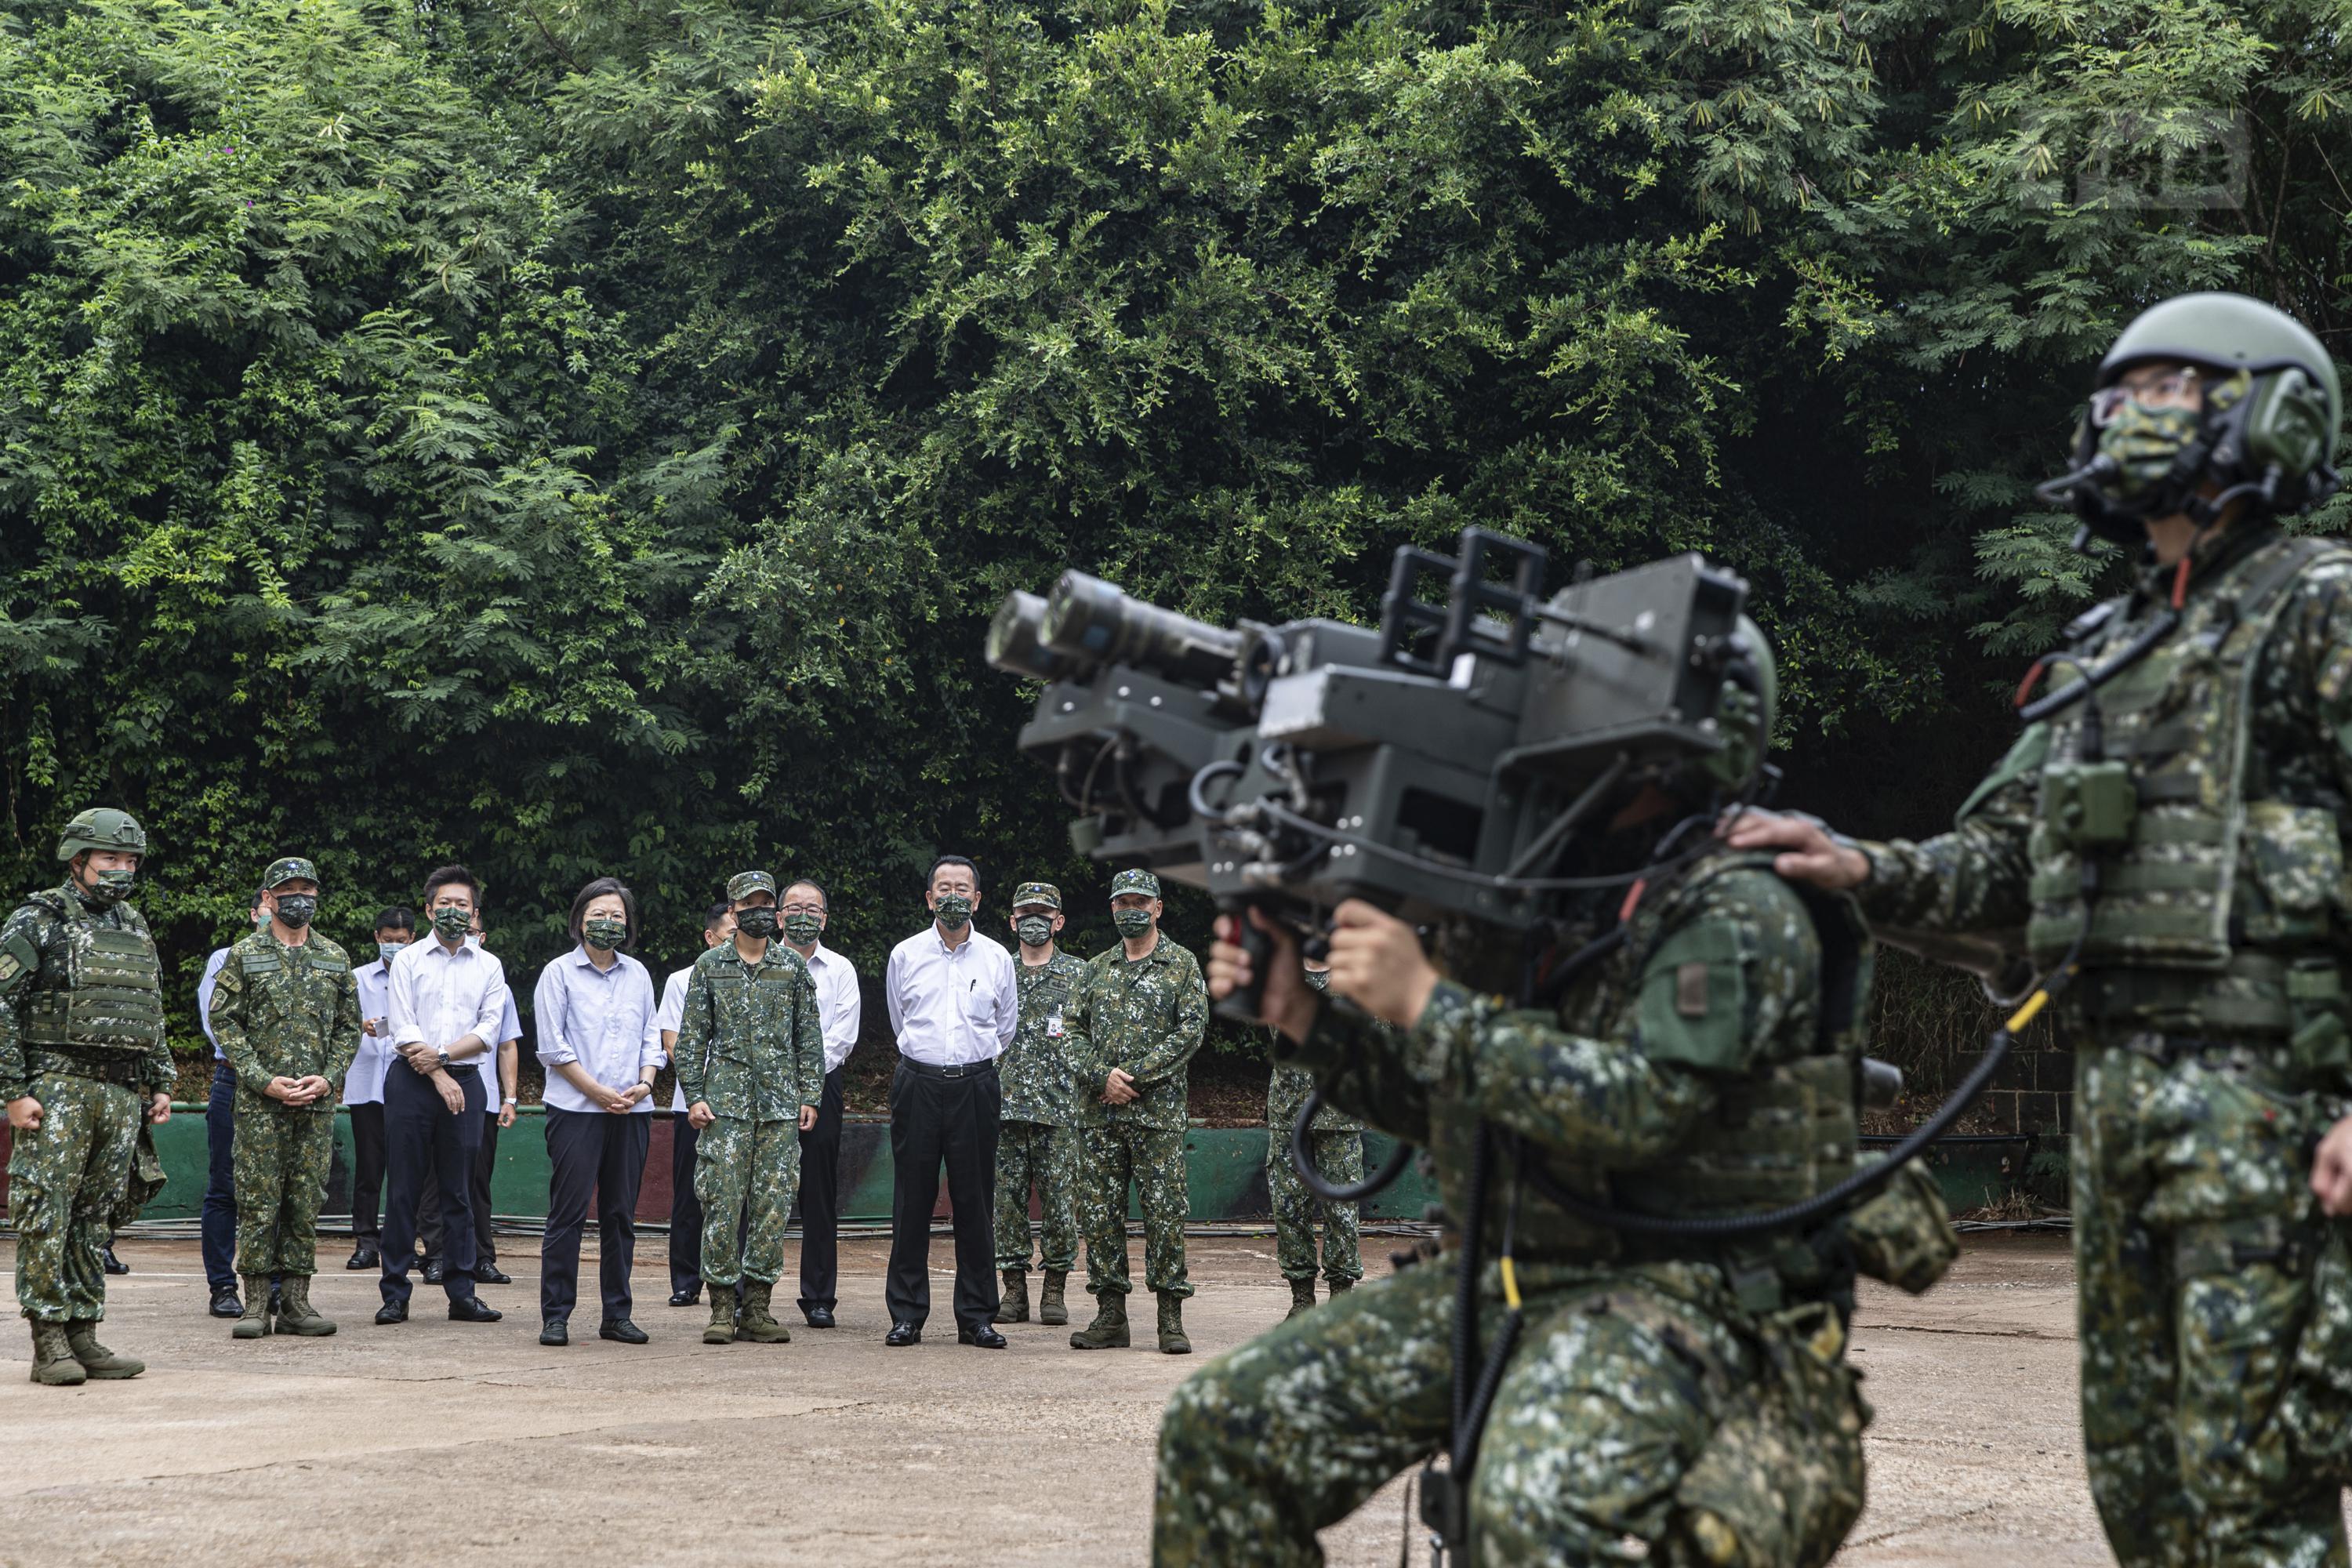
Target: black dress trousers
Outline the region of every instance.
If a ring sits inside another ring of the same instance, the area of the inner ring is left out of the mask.
[[[602,1320],[610,1322],[632,1317],[630,1279],[635,1249],[635,1211],[650,1145],[651,1114],[569,1110],[550,1107],[544,1112],[546,1143],[551,1165],[551,1193],[541,1255],[541,1319],[568,1319],[575,1306],[581,1238],[593,1197],[599,1227]]]
[[[815,1126],[800,1134],[801,1292],[798,1304],[805,1311],[817,1307],[832,1310],[837,1304],[837,1228],[839,1217],[839,1157],[844,1111],[842,1068],[837,1067],[825,1073]]]
[[[349,1105],[353,1146],[352,1208],[354,1239],[375,1242],[380,1236],[379,1215],[383,1204],[385,1170],[385,1123],[383,1104],[380,1101]],[[405,1063],[394,1064],[406,1071]]]
[[[943,1167],[952,1206],[955,1258],[954,1316],[960,1330],[984,1330],[1000,1303],[994,1264],[994,1178],[1001,1110],[1001,1083],[994,1061],[940,1068],[902,1058],[894,1079],[891,1100],[891,1140],[894,1165],[893,1239],[885,1297],[893,1322],[923,1325],[929,1311],[929,1227]]]
[[[470,1176],[481,1141],[486,1091],[478,1068],[454,1067],[448,1070],[464,1093],[462,1110],[451,1115],[429,1079],[399,1062],[387,1076],[385,1110],[387,1168],[386,1210],[382,1228],[382,1297],[388,1305],[408,1303],[419,1203],[427,1169],[436,1173],[444,1241],[445,1291],[452,1302],[474,1298],[475,1246],[469,1196]]]

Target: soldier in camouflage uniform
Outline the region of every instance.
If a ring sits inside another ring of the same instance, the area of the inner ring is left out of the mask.
[[[1619,795],[1614,831],[1576,844],[1579,873],[1622,878],[1568,910],[1561,950],[1601,953],[1567,975],[1559,1007],[1522,1010],[1437,974],[1410,928],[1361,900],[1335,910],[1330,989],[1398,1030],[1321,1000],[1303,983],[1296,942],[1271,925],[1263,1006],[1284,1059],[1309,1069],[1335,1100],[1423,1149],[1455,1226],[1476,1223],[1486,1264],[1475,1278],[1477,1365],[1507,1347],[1474,1465],[1423,1479],[1462,1561],[1498,1564],[1659,1562],[1811,1568],[1827,1562],[1862,1505],[1864,1405],[1843,1352],[1852,1286],[1834,1217],[1815,1233],[1705,1240],[1619,1231],[1580,1218],[1561,1197],[1683,1218],[1769,1209],[1819,1193],[1852,1171],[1858,1131],[1860,1033],[1869,974],[1867,942],[1842,900],[1806,898],[1770,873],[1769,858],[1715,852],[1661,859],[1662,825],[1748,785],[1770,724],[1769,658],[1759,679],[1726,684],[1717,719],[1734,744]],[[1300,1565],[1322,1561],[1315,1531],[1341,1519],[1406,1464],[1441,1450],[1453,1432],[1459,1234],[1439,1256],[1282,1324],[1187,1381],[1170,1400],[1160,1442],[1154,1562]],[[1229,916],[1210,957],[1211,993],[1228,995],[1254,973]],[[1448,944],[1466,963],[1481,944]]]
[[[236,1339],[258,1339],[272,1332],[270,1279],[281,1279],[275,1321],[278,1331],[309,1338],[332,1334],[337,1326],[313,1308],[307,1296],[316,1261],[316,1223],[332,1160],[336,1096],[357,1052],[362,1019],[355,978],[345,951],[312,929],[320,889],[316,868],[308,859],[288,857],[271,862],[263,878],[261,901],[270,917],[266,926],[233,945],[218,974],[208,1011],[213,1034],[237,1079],[232,1158],[244,1311],[231,1332]]]
[[[1029,1197],[1034,1185],[1043,1219],[1039,1250],[1045,1273],[1038,1320],[1046,1325],[1066,1325],[1066,1280],[1076,1257],[1077,1235],[1073,1184],[1077,1173],[1073,1100],[1076,1064],[1089,1052],[1085,1011],[1086,963],[1057,948],[1056,936],[1065,922],[1058,889],[1046,882],[1025,882],[1017,887],[1010,921],[1019,942],[1016,970],[1020,1025],[1013,1042],[998,1061],[1003,1101],[997,1153],[995,1236],[1003,1290],[993,1322],[1026,1322],[1029,1308],[1025,1277],[1030,1259]]]
[[[1125,1348],[1130,1342],[1125,1301],[1130,1289],[1126,1226],[1130,1181],[1143,1213],[1147,1284],[1159,1297],[1159,1347],[1167,1353],[1189,1353],[1181,1321],[1181,1301],[1193,1291],[1186,1277],[1184,1226],[1189,1209],[1183,1139],[1188,1121],[1187,1064],[1204,1040],[1209,1005],[1197,960],[1156,928],[1162,907],[1158,880],[1150,871],[1131,868],[1118,872],[1111,884],[1113,917],[1122,942],[1089,962],[1083,992],[1090,1044],[1077,1089],[1084,1169],[1081,1226],[1087,1238],[1087,1289],[1098,1301],[1096,1319],[1070,1338],[1074,1349]]]
[[[123,811],[101,808],[78,815],[61,836],[57,857],[69,867],[64,885],[29,899],[0,924],[0,1089],[15,1135],[9,1166],[12,1218],[17,1233],[16,1289],[34,1342],[33,1381],[56,1386],[136,1376],[144,1363],[115,1354],[94,1339],[106,1303],[101,1256],[112,1224],[123,1220],[145,1122],[168,1120],[174,1071],[164,1037],[158,957],[142,917],[126,902],[146,848],[144,831]]]
[[[706,951],[690,972],[677,1041],[677,1074],[698,1139],[694,1190],[704,1213],[703,1268],[712,1304],[703,1342],[787,1342],[790,1331],[770,1310],[773,1287],[783,1267],[783,1235],[798,1184],[799,1132],[814,1126],[825,1073],[820,1014],[814,981],[803,959],[777,935],[776,882],[764,871],[746,871],[730,879],[727,892],[738,924],[732,941]],[[740,1254],[734,1233],[749,1201]]]
[[[2087,529],[2138,552],[2133,588],[2081,617],[2036,674],[2050,679],[2016,746],[1961,808],[1954,831],[1925,842],[1853,843],[1799,818],[1743,823],[1734,843],[1780,849],[1783,871],[1853,893],[1882,932],[1980,942],[1993,969],[2021,957],[2050,979],[2063,1026],[2079,1054],[2074,1210],[2086,1467],[2111,1546],[2126,1568],[2244,1568],[2347,1563],[2338,1489],[2352,1475],[2352,1268],[2313,1200],[2310,1146],[2352,1089],[2343,826],[2352,791],[2352,551],[2284,532],[2275,517],[2326,497],[2341,406],[2336,370],[2320,342],[2283,312],[2237,295],[2168,300],[2135,319],[2105,359],[2077,445],[2075,471],[2045,489],[2075,504]]]
[[[1292,1160],[1292,1131],[1315,1086],[1311,1072],[1277,1058],[1271,1068],[1265,1113],[1268,1131],[1266,1177],[1276,1228],[1277,1265],[1292,1291],[1291,1318],[1314,1307],[1318,1219],[1322,1236],[1322,1268],[1331,1298],[1347,1293],[1361,1278],[1359,1212],[1356,1204],[1325,1202],[1309,1192]],[[1307,1149],[1319,1175],[1329,1184],[1349,1186],[1364,1179],[1362,1122],[1327,1100],[1307,1131]],[[1328,967],[1309,963],[1305,978],[1309,988],[1320,994],[1328,987]]]

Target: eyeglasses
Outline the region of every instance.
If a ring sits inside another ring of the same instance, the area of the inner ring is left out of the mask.
[[[821,903],[804,902],[785,903],[782,908],[782,912],[788,915],[794,914],[803,914],[821,916],[825,913],[824,908]]]
[[[2093,427],[2104,427],[2114,421],[2126,402],[2136,402],[2147,408],[2197,406],[2201,401],[2200,376],[2195,368],[2182,367],[2164,371],[2150,377],[2136,380],[2129,378],[2098,390],[2090,400],[2089,416]]]

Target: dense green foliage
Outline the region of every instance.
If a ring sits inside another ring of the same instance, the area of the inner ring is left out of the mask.
[[[2352,57],[2336,8],[2305,0],[1640,0],[1480,9],[1360,0],[1310,13],[1222,0],[977,6],[927,1],[377,6],[347,0],[11,0],[0,30],[0,872],[18,887],[47,879],[54,828],[86,803],[129,805],[156,837],[147,910],[185,974],[275,853],[315,855],[338,936],[457,856],[489,881],[494,942],[525,969],[551,952],[573,887],[612,870],[645,896],[655,952],[678,953],[726,872],[750,862],[815,872],[835,888],[838,937],[865,958],[919,920],[914,892],[934,847],[969,848],[996,882],[1072,867],[1046,782],[1009,750],[1024,692],[979,663],[980,629],[1000,595],[1075,563],[1201,615],[1369,614],[1387,552],[1483,521],[1606,565],[1697,547],[1748,574],[1781,649],[1799,798],[1867,828],[1930,826],[2003,739],[1992,681],[2095,584],[2029,493],[2055,463],[2096,351],[2137,307],[2184,287],[2235,286],[2278,300],[2338,343],[2346,330]]]

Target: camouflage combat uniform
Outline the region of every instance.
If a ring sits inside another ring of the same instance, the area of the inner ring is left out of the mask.
[[[44,1109],[41,1127],[15,1132],[9,1166],[11,1218],[17,1234],[16,1285],[22,1314],[38,1324],[102,1321],[105,1289],[100,1256],[133,1173],[148,1100],[175,1081],[163,1022],[159,963],[143,918],[126,902],[108,907],[84,899],[71,881],[30,899],[0,925],[0,1099],[33,1096]]]
[[[1858,1130],[1855,1073],[1868,949],[1850,922],[1841,928],[1847,965],[1833,985],[1808,904],[1755,860],[1717,857],[1642,899],[1624,946],[1572,984],[1558,1014],[1514,1010],[1451,981],[1440,984],[1416,1029],[1389,1032],[1325,1005],[1309,1040],[1291,1052],[1339,1102],[1427,1150],[1450,1213],[1459,1216],[1479,1140],[1493,1152],[1483,1243],[1491,1260],[1511,1241],[1525,1316],[1470,1478],[1465,1561],[1488,1563],[1738,1563],[1748,1568],[1811,1568],[1827,1561],[1861,1506],[1864,1406],[1843,1353],[1846,1278],[1801,1243],[1704,1244],[1634,1238],[1578,1220],[1520,1175],[1540,1166],[1559,1191],[1665,1215],[1749,1212],[1819,1192],[1851,1169]],[[1319,1563],[1315,1531],[1345,1517],[1407,1464],[1440,1450],[1449,1436],[1456,1275],[1449,1250],[1284,1323],[1192,1377],[1172,1395],[1162,1426],[1155,1512],[1155,1563]],[[1480,1356],[1494,1343],[1506,1312],[1499,1264],[1489,1261],[1480,1284]]]
[[[2059,1004],[2079,1058],[2073,1174],[2085,1454],[2094,1494],[2116,1553],[2126,1565],[2340,1565],[2348,1561],[2336,1495],[2352,1465],[2352,1279],[2341,1229],[2323,1222],[2307,1184],[2314,1141],[2343,1111],[2352,1058],[2344,976],[2347,921],[2342,825],[2352,790],[2352,556],[2256,522],[2225,531],[2196,558],[2178,629],[2095,695],[2095,716],[2080,701],[2030,729],[1939,838],[1861,845],[1873,868],[1857,898],[1874,926],[1991,936],[2045,968],[2062,963],[2081,935],[2080,973]],[[2175,573],[2150,568],[2132,595],[2085,616],[2051,674],[2053,687],[2112,656],[2170,603]],[[2122,774],[2125,811],[2092,800],[2101,763]],[[2084,857],[2096,867],[2096,891],[2082,897]]]
[[[1321,1268],[1327,1281],[1353,1281],[1362,1279],[1358,1205],[1325,1203],[1309,1193],[1291,1160],[1291,1131],[1314,1086],[1313,1075],[1300,1068],[1277,1059],[1270,1076],[1265,1113],[1269,1137],[1266,1176],[1276,1236],[1277,1265],[1286,1280],[1312,1280],[1318,1272],[1317,1231],[1319,1219],[1322,1236]],[[1308,1130],[1307,1147],[1317,1171],[1328,1184],[1351,1184],[1364,1179],[1362,1122],[1326,1101]]]
[[[820,1104],[824,1071],[820,1011],[812,977],[803,961],[781,940],[771,940],[759,964],[745,963],[731,941],[704,952],[690,971],[676,1047],[677,1079],[688,1106],[706,1101],[716,1118],[697,1141],[694,1188],[704,1213],[703,1267],[706,1282],[725,1290],[742,1281],[772,1287],[783,1267],[783,1234],[798,1187],[799,1109]],[[734,1230],[749,1199],[749,1215],[739,1256]]]
[[[1189,1213],[1183,1138],[1188,1122],[1187,1065],[1204,1039],[1209,1006],[1204,980],[1195,956],[1160,932],[1151,953],[1130,963],[1118,943],[1088,963],[1083,987],[1090,1044],[1076,1090],[1084,1167],[1080,1225],[1087,1240],[1087,1291],[1097,1297],[1130,1291],[1126,1225],[1130,1182],[1143,1215],[1147,1289],[1173,1297],[1190,1297],[1183,1228]],[[1121,1106],[1108,1106],[1100,1097],[1111,1069],[1123,1069],[1136,1081],[1137,1098]]]
[[[215,1037],[238,1080],[234,1105],[233,1181],[237,1219],[236,1271],[247,1278],[315,1274],[317,1221],[331,1164],[337,1097],[358,1048],[362,1021],[354,975],[344,950],[313,931],[302,943],[288,947],[265,928],[234,943],[219,973],[208,1014]],[[263,1089],[275,1078],[299,1079],[313,1075],[324,1077],[335,1090],[300,1108],[269,1098]]]
[[[1020,1021],[1014,1041],[998,1061],[1003,1099],[996,1166],[996,1263],[1003,1271],[1026,1270],[1030,1253],[1029,1196],[1034,1184],[1040,1203],[1042,1268],[1066,1273],[1076,1259],[1077,1234],[1074,1184],[1079,1173],[1073,1110],[1074,1063],[1088,1058],[1086,998],[1087,963],[1058,950],[1046,963],[1034,966],[1015,961]]]

